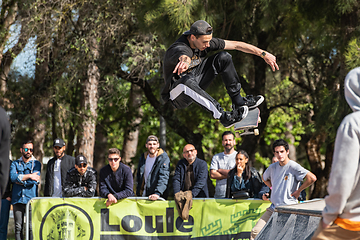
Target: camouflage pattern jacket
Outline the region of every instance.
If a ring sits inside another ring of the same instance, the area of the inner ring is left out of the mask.
[[[95,196],[96,188],[97,184],[96,180],[97,178],[97,174],[96,170],[90,167],[86,168],[88,169],[82,177],[74,166],[67,173],[67,175],[65,183],[63,189],[64,197],[91,197]],[[86,186],[86,191],[85,189]]]

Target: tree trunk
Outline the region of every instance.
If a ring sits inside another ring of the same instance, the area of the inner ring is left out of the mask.
[[[311,172],[315,174],[317,178],[317,180],[310,190],[311,190],[310,199],[314,198],[323,197],[326,195],[326,188],[329,175],[328,172],[322,170],[326,168],[325,167],[321,158],[320,149],[326,137],[326,133],[324,133],[312,136],[312,138],[307,141],[306,146],[306,150],[311,169]],[[326,161],[331,161],[331,158]],[[327,150],[331,151],[328,148]],[[326,157],[329,158],[329,155]]]
[[[160,143],[160,147],[165,151],[166,151],[166,122],[164,118],[160,114],[160,127],[159,134],[160,140],[159,138]]]
[[[72,114],[69,116],[71,124],[70,125],[68,131],[66,135],[66,136],[68,140],[68,145],[66,149],[66,153],[69,155],[73,156],[74,152],[78,150],[76,142],[76,130],[81,127],[79,127],[81,120],[76,114]],[[82,100],[81,102],[82,97],[81,96],[82,92],[81,87],[81,83],[77,82],[75,86],[75,90],[74,97],[71,99],[70,106],[69,106],[72,113],[78,113]]]
[[[294,144],[295,142],[295,138],[291,133],[292,128],[293,130],[293,124],[291,122],[287,122],[286,124],[286,128],[288,129],[285,133],[285,137],[288,142],[289,146],[289,158],[294,161],[297,161],[296,152],[296,148]]]
[[[3,17],[0,21],[1,22],[0,29],[1,33],[2,33],[0,37],[0,64],[2,64],[3,57],[3,53],[7,42],[10,37],[10,28],[14,23],[16,16],[18,12],[18,8],[17,1],[2,1],[2,7],[1,12],[2,12],[1,16]],[[3,85],[1,82],[1,86]],[[2,13],[7,13],[5,14]]]
[[[33,88],[34,92],[31,98],[32,101],[30,113],[31,113],[31,125],[33,139],[34,149],[34,157],[41,162],[44,156],[44,152],[43,145],[45,141],[46,131],[46,123],[48,118],[48,114],[50,101],[50,95],[49,90],[51,82],[49,75],[50,47],[49,40],[45,34],[43,37],[39,38],[37,42],[38,46],[37,57],[40,61],[36,66],[35,73],[35,77],[32,88]],[[43,29],[47,29],[45,25]]]
[[[49,109],[49,100],[48,96],[43,96],[42,100],[38,98],[33,101],[31,113],[32,113],[32,120],[31,125],[33,130],[32,135],[33,140],[34,150],[33,154],[36,159],[41,162],[44,156],[44,151],[43,146],[45,141],[46,131],[46,122],[48,118],[47,113]]]
[[[97,124],[96,127],[96,133],[95,150],[94,155],[93,166],[97,171],[99,173],[101,168],[104,166],[105,166],[105,161],[107,158],[107,153],[108,147],[107,140],[108,142],[107,134],[106,130],[103,128],[101,124]]]
[[[99,70],[96,64],[92,62],[88,66],[87,77],[83,83],[83,96],[81,104],[82,113],[83,121],[80,125],[77,138],[78,139],[77,144],[78,149],[77,153],[85,156],[89,162],[90,166],[93,166],[93,161],[95,141],[95,129],[97,117],[97,109],[98,95],[97,97],[99,78],[100,80],[100,75]]]
[[[122,162],[128,165],[131,165],[132,159],[136,154],[138,142],[139,133],[140,125],[142,119],[143,113],[141,106],[142,96],[142,91],[140,87],[134,84],[131,84],[130,94],[128,102],[128,111],[126,117],[128,124],[125,130],[123,147],[122,152]]]

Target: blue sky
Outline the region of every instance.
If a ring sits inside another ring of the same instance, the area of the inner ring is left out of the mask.
[[[16,70],[20,72],[22,75],[26,75],[26,74],[30,77],[34,77],[35,69],[36,53],[36,49],[35,42],[36,38],[31,38],[26,45],[20,54],[15,58],[13,63],[11,67],[12,70]],[[18,40],[20,30],[20,26],[18,25],[12,25],[10,29],[10,32],[11,36],[8,41],[7,45],[4,51],[5,52],[16,44]]]

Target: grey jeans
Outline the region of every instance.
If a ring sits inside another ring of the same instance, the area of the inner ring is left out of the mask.
[[[15,226],[15,239],[18,240],[24,240],[24,218],[26,210],[26,204],[22,204],[18,203],[18,204],[13,205],[13,210]],[[31,240],[33,239],[32,235],[31,216],[31,210],[30,208],[29,215],[28,217],[27,215],[27,221],[29,221],[29,239]]]

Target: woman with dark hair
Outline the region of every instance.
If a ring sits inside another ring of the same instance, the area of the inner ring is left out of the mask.
[[[262,199],[262,195],[269,192],[270,190],[263,182],[261,177],[257,170],[248,164],[249,157],[245,150],[240,150],[236,156],[236,167],[229,171],[227,181],[227,185],[226,198],[238,198],[235,196],[239,195],[240,198],[246,198],[245,192],[247,192],[250,198],[258,198]]]

